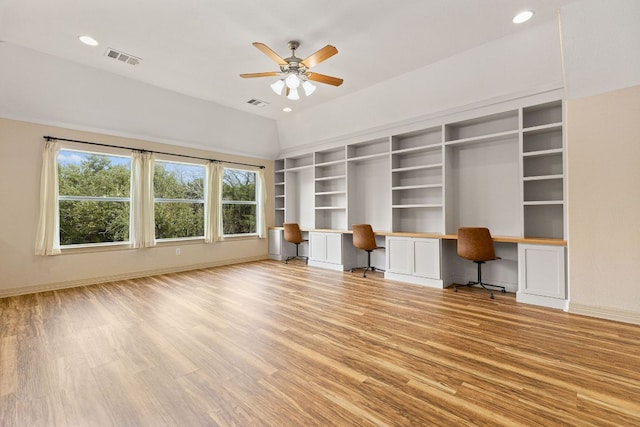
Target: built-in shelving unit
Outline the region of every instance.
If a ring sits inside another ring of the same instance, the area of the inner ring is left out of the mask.
[[[391,164],[392,218],[392,231],[403,232],[423,232],[444,233],[443,176],[443,163],[442,126],[392,137]]]
[[[314,153],[315,175],[314,181],[315,201],[315,227],[319,229],[346,229],[347,213],[347,184],[345,156],[345,147],[339,147],[334,149],[322,151]]]
[[[564,216],[564,197],[565,191],[564,166],[563,125],[562,101],[557,101],[549,103],[522,108],[522,182],[524,235],[534,237],[556,237],[561,238],[565,235]]]
[[[282,226],[285,221],[285,207],[286,201],[285,197],[286,193],[285,188],[285,169],[284,167],[285,163],[284,159],[279,159],[274,161],[274,195],[275,199],[274,206],[275,211],[274,220],[274,224],[277,226]]]
[[[502,111],[497,107],[483,109],[487,114],[475,115],[472,110],[456,113],[451,121],[364,141],[360,141],[276,160],[275,167],[275,226],[290,221],[318,229],[346,230],[354,223],[366,222],[381,231],[447,234],[456,232],[459,226],[488,226],[495,235],[559,238],[565,237],[565,185],[562,100],[542,103],[529,105],[525,99],[519,106],[512,102]]]

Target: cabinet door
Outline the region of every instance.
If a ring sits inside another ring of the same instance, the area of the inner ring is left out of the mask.
[[[391,273],[408,274],[412,274],[413,267],[412,266],[413,253],[412,240],[411,238],[394,237],[387,237],[386,242],[387,271]]]
[[[282,242],[283,230],[269,230],[269,255],[274,257],[278,257],[282,255]]]
[[[566,298],[565,268],[565,248],[557,246],[534,245],[526,244],[518,244],[519,287],[521,292],[534,295],[557,298]]]
[[[440,239],[433,239],[417,238],[413,240],[413,274],[417,276],[435,279],[441,279],[440,253]]]
[[[338,264],[342,263],[342,233],[326,233],[325,236],[325,258],[327,262]]]
[[[316,261],[326,261],[326,237],[324,233],[310,232],[309,235],[309,258]]]

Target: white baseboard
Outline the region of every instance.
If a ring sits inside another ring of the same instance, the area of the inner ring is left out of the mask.
[[[327,269],[338,271],[345,271],[345,268],[343,264],[337,264],[319,261],[318,261],[310,259],[308,261],[308,265],[312,267],[322,268]]]
[[[443,288],[443,281],[437,279],[425,278],[411,275],[388,272],[384,272],[384,279],[392,280],[431,287],[441,289]]]
[[[608,307],[587,305],[569,302],[568,312],[570,313],[616,321],[640,325],[640,312],[619,309]]]
[[[14,288],[4,289],[0,289],[0,298],[64,289],[98,284],[122,280],[126,280],[171,273],[202,269],[262,260],[268,259],[267,255],[250,257],[206,263],[142,271],[90,278],[77,280]]]

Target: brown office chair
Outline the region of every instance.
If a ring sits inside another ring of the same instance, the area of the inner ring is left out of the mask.
[[[488,228],[476,227],[463,227],[458,229],[457,253],[460,257],[471,260],[477,264],[477,281],[469,281],[466,286],[479,285],[489,292],[490,298],[494,298],[493,292],[486,286],[500,288],[502,293],[506,292],[505,287],[486,283],[482,281],[481,267],[485,262],[500,259],[495,254],[493,239]],[[454,291],[457,292],[457,287],[454,283]]]
[[[296,250],[296,256],[291,256],[286,258],[285,263],[288,263],[288,261],[297,258],[304,259],[306,264],[308,261],[308,257],[299,255],[299,247],[300,243],[309,241],[302,238],[302,234],[298,224],[296,223],[283,223],[284,231],[284,239],[289,242],[295,244]]]
[[[366,277],[366,272],[370,270],[375,272],[376,268],[371,266],[371,251],[378,249],[383,249],[385,247],[377,246],[374,232],[370,224],[355,224],[352,226],[353,236],[353,245],[357,248],[361,249],[367,252],[367,266],[363,267],[356,267],[349,270],[352,272],[357,269],[363,269],[363,277]],[[377,269],[379,271],[383,271],[385,270]]]

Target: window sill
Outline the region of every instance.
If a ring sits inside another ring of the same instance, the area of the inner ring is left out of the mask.
[[[259,239],[259,237],[258,233],[250,233],[245,234],[224,235],[222,241],[241,240],[250,240]]]

